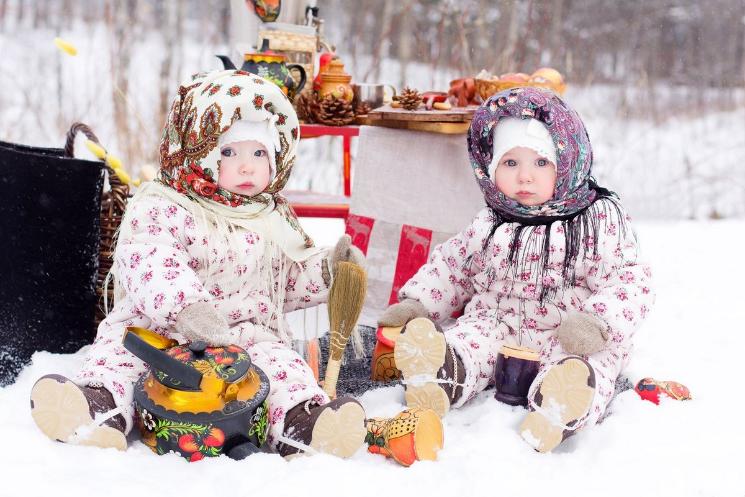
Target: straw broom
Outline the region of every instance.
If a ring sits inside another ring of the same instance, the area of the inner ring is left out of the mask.
[[[330,326],[329,357],[327,364],[323,389],[331,398],[336,397],[336,387],[343,354],[350,336],[355,328],[361,312],[366,293],[367,283],[366,273],[363,268],[350,262],[338,262],[336,272],[329,294],[328,309]]]

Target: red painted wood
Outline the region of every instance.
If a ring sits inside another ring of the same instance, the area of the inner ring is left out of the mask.
[[[401,235],[393,282],[389,304],[398,302],[397,294],[400,289],[418,270],[427,260],[433,231],[408,225],[403,225]]]
[[[359,135],[359,126],[329,126],[317,124],[300,124],[300,138],[312,138],[322,136],[348,136],[350,137]]]
[[[367,253],[370,237],[375,221],[373,218],[351,214],[347,219],[345,232],[352,238],[352,243],[356,246],[365,254]]]
[[[315,124],[300,124],[300,138],[313,138],[323,136],[343,136],[343,182],[344,196],[351,197],[351,137],[355,137],[359,135],[359,126],[330,126]],[[317,204],[291,204],[299,217],[347,218],[349,211],[349,205]]]
[[[302,217],[338,218],[345,219],[349,213],[349,205],[343,204],[291,204],[297,216]]]

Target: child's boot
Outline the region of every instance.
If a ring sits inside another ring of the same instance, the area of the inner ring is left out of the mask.
[[[394,359],[397,368],[401,371],[406,390],[405,398],[408,408],[419,407],[433,409],[438,415],[443,416],[447,413],[453,403],[460,399],[463,390],[462,385],[465,378],[465,372],[462,362],[451,346],[447,345],[444,335],[429,318],[419,317],[408,322],[397,339],[394,350]]]
[[[318,405],[310,401],[299,404],[288,411],[285,418],[285,430],[277,449],[281,456],[291,455],[302,451],[311,452],[322,452],[345,458],[351,457],[363,444],[367,433],[365,422],[366,415],[364,409],[360,403],[350,397],[340,397],[324,405]]]
[[[68,443],[126,450],[127,444],[125,435],[126,421],[120,414],[110,415],[116,407],[113,397],[107,389],[79,386],[67,378],[60,375],[51,374],[42,377],[33,386],[30,399],[32,417],[41,431],[52,440]]]
[[[595,377],[593,369],[584,359],[577,357],[570,357],[562,360],[548,371],[542,381],[533,399],[529,401],[529,412],[519,428],[519,432],[523,439],[539,452],[550,452],[568,437],[574,434],[577,423],[589,413],[595,393]]]

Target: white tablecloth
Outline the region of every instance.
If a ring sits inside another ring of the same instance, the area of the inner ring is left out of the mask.
[[[347,231],[351,233],[356,243],[366,249],[368,261],[368,296],[360,324],[375,326],[377,317],[388,304],[392,293],[395,289],[393,284],[397,269],[407,265],[404,261],[398,261],[399,256],[421,261],[433,248],[467,226],[473,217],[486,204],[471,170],[468,159],[466,135],[449,135],[367,126],[363,126],[360,131],[357,155],[353,164],[352,198]],[[412,265],[408,264],[408,272],[412,271]]]

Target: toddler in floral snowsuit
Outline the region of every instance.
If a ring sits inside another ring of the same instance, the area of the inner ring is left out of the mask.
[[[475,114],[467,137],[471,163],[487,205],[462,232],[434,249],[429,260],[399,291],[399,303],[388,308],[379,320],[381,326],[405,326],[393,354],[404,379],[408,406],[431,406],[443,414],[451,407],[459,407],[494,382],[496,359],[502,345],[521,345],[539,352],[540,370],[528,393],[528,413],[519,430],[522,437],[537,450],[547,453],[580,428],[598,422],[614,394],[615,381],[631,355],[633,335],[645,318],[653,302],[649,268],[638,260],[636,239],[627,216],[614,193],[598,186],[591,177],[592,152],[588,135],[579,116],[555,95],[537,88],[515,88],[492,96]],[[463,311],[454,324],[440,333],[440,324]]]
[[[59,375],[46,375],[32,389],[32,415],[43,432],[55,440],[124,449],[133,420],[133,386],[147,366],[122,346],[122,338],[127,326],[144,327],[180,342],[201,340],[215,346],[235,344],[246,349],[254,363],[270,378],[269,409],[269,439],[283,456],[308,446],[347,457],[363,444],[365,433],[362,405],[347,397],[329,401],[307,364],[292,348],[284,313],[326,302],[336,262],[348,260],[362,265],[362,255],[345,235],[333,250],[314,247],[280,192],[286,183],[294,163],[300,124],[289,100],[275,84],[248,72],[232,70],[198,74],[179,88],[162,135],[159,179],[143,185],[128,204],[114,253],[115,305],[98,329],[97,337],[88,351],[82,368],[73,381]],[[316,437],[313,428],[320,422],[331,428]],[[89,425],[82,437],[80,424]]]

